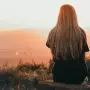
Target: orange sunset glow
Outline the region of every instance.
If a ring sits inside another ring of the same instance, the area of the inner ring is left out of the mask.
[[[38,0],[13,0],[15,1],[9,0],[4,0],[0,1],[0,40],[0,65],[1,65],[6,62],[7,63],[11,65],[15,65],[21,60],[24,62],[29,62],[36,61],[34,62],[39,63],[43,62],[47,65],[51,57],[51,54],[49,48],[47,48],[45,44],[46,44],[47,37],[49,32],[54,26],[56,24],[58,15],[61,5],[66,4],[66,3],[69,4],[73,5],[75,9],[77,14],[78,20],[79,25],[83,28],[90,28],[90,18],[89,20],[90,12],[89,14],[88,9],[90,6],[90,1],[88,0],[87,1],[83,0],[45,0],[41,1],[43,0],[36,1]],[[85,30],[87,34],[87,38],[89,46],[90,48],[90,29],[85,29]],[[90,52],[86,54],[89,59],[90,56]]]
[[[20,61],[18,60],[22,60],[25,64],[25,62],[30,62],[35,61],[36,63],[40,63],[45,62],[43,63],[48,64],[48,60],[49,61],[51,57],[50,50],[46,47],[45,42],[46,44],[46,37],[45,37],[39,34],[41,33],[38,33],[38,34],[35,32],[29,31],[25,29],[24,31],[24,28],[21,32],[21,30],[9,31],[4,31],[0,32],[0,64],[2,64],[6,62],[11,65],[16,64]]]
[[[32,63],[32,61],[35,61],[37,63],[41,63],[43,62],[44,64],[48,64],[50,59],[51,59],[51,53],[49,49],[50,48],[47,48],[45,44],[47,39],[48,38],[44,36],[39,33],[37,33],[32,30],[31,31],[27,29],[15,29],[17,30],[5,31],[1,31],[0,34],[0,65],[3,65],[3,63],[8,63],[10,65],[15,65],[20,62],[18,61],[21,60],[25,63],[30,62],[28,63]],[[87,41],[90,48],[90,32],[88,31],[86,32],[87,36]],[[86,55],[89,59],[90,55],[90,52],[89,51]]]

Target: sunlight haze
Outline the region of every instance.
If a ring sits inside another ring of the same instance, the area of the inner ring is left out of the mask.
[[[81,26],[85,28],[85,27],[89,27],[90,25],[90,20],[89,15],[90,17],[90,12],[88,11],[90,7],[90,0],[61,0],[0,0],[0,28],[37,28],[44,29],[44,33],[45,32],[49,31],[47,30],[53,27],[56,23],[59,10],[59,9],[62,4],[66,4],[67,3],[73,5],[75,8],[78,16],[78,20]],[[45,31],[46,29],[47,31]]]

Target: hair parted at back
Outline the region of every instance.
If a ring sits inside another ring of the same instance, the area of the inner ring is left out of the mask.
[[[47,42],[47,45],[49,45],[51,49],[52,53],[57,58],[61,57],[61,59],[62,57],[65,61],[69,55],[70,56],[74,59],[79,57],[82,51],[83,36],[85,38],[86,38],[85,33],[79,26],[78,24],[77,17],[75,10],[73,7],[73,6],[66,4],[65,4],[61,6],[60,11],[59,13],[57,22],[55,27],[53,28],[49,34]],[[82,37],[82,30],[84,34],[83,35]]]

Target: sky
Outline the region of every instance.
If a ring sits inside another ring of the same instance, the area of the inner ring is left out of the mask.
[[[61,5],[65,4],[69,4],[73,5],[75,9],[78,16],[78,20],[80,25],[85,28],[90,27],[90,10],[89,12],[90,4],[90,0],[0,0],[0,28],[39,28],[41,30],[43,29],[44,32],[48,32],[48,30],[49,30],[56,24],[57,18],[59,11]]]

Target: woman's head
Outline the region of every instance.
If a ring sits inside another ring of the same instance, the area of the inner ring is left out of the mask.
[[[64,5],[60,8],[60,12],[58,18],[57,24],[56,25],[52,30],[50,34],[48,39],[48,43],[46,44],[50,44],[50,47],[53,54],[57,57],[62,57],[63,59],[67,59],[68,56],[70,56],[74,59],[79,57],[81,52],[82,52],[82,44],[83,42],[81,32],[82,34],[81,29],[78,25],[76,13],[73,7],[70,5],[64,4],[66,5]]]
[[[57,26],[62,26],[63,23],[63,28],[65,25],[65,28],[68,28],[72,26],[72,27],[76,26],[77,28],[78,25],[77,18],[75,10],[71,5],[65,4],[66,5],[62,5],[60,9],[60,11],[58,17]]]

